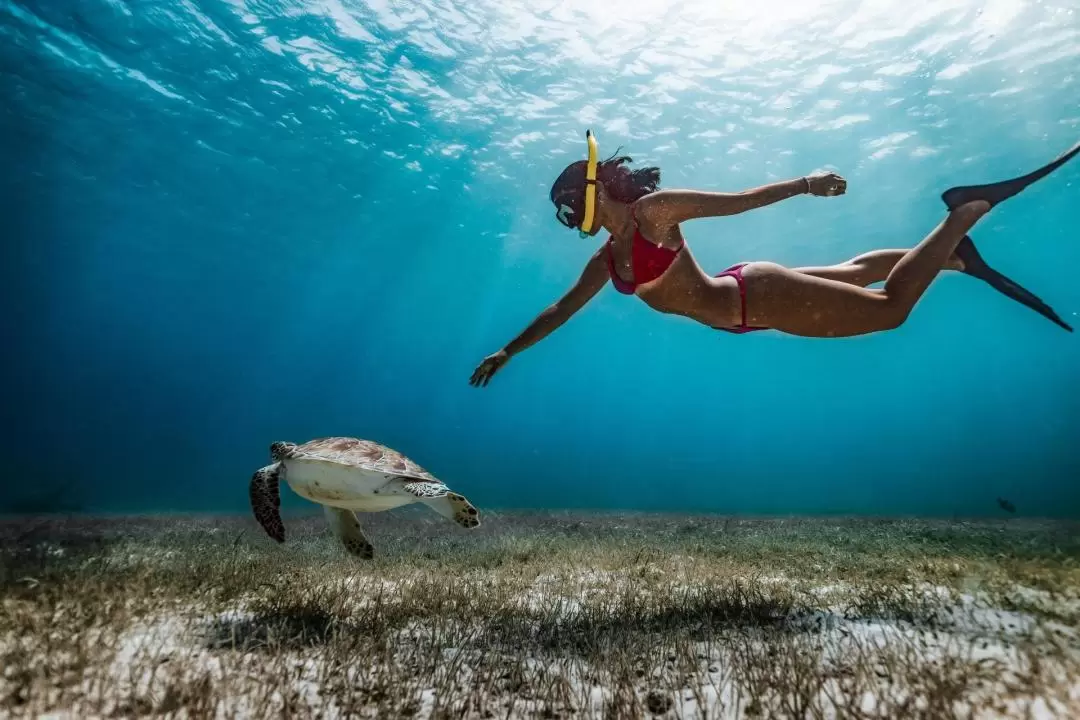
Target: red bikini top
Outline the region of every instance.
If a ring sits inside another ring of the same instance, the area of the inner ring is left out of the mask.
[[[634,221],[634,233],[631,250],[631,272],[634,278],[633,282],[626,282],[616,272],[612,250],[613,236],[609,236],[606,246],[606,252],[609,275],[615,288],[623,294],[634,294],[637,285],[651,281],[661,276],[676,258],[682,247],[672,250],[652,243],[641,234],[636,219],[636,208],[632,206],[631,210]]]

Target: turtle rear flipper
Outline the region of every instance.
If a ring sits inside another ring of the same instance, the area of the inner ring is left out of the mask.
[[[354,512],[341,508],[324,505],[323,509],[327,520],[334,532],[348,552],[355,557],[365,560],[370,560],[374,558],[374,547],[362,531],[358,518]]]
[[[478,510],[462,495],[452,492],[442,483],[422,482],[406,483],[402,486],[404,490],[414,495],[422,502],[438,513],[464,527],[470,529],[478,527],[480,523]]]
[[[280,514],[279,474],[281,466],[278,462],[260,469],[253,474],[249,486],[249,496],[252,509],[256,519],[270,537],[280,543],[285,541],[285,529]]]

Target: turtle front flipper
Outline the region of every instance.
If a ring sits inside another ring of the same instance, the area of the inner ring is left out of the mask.
[[[403,489],[417,497],[419,501],[424,503],[435,511],[462,526],[470,529],[480,526],[479,511],[462,495],[452,492],[442,483],[430,482],[410,482],[403,485]]]
[[[359,521],[355,513],[349,510],[324,505],[323,509],[327,520],[336,535],[350,554],[360,559],[369,560],[374,559],[374,548],[361,529]]]
[[[285,529],[280,514],[279,475],[281,467],[280,462],[264,467],[255,472],[251,479],[249,487],[249,494],[251,506],[256,519],[270,537],[280,543],[285,541]]]

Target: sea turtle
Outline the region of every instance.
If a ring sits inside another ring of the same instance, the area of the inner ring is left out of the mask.
[[[273,442],[269,448],[273,463],[257,470],[251,478],[249,489],[251,506],[257,520],[272,539],[284,543],[285,531],[280,514],[279,480],[285,480],[293,491],[311,501],[322,505],[328,522],[349,553],[361,559],[373,559],[374,548],[363,532],[355,512],[379,512],[419,501],[465,528],[476,528],[480,523],[477,509],[462,495],[451,492],[448,487],[418,465],[394,450],[372,441],[346,437],[318,438],[299,445],[287,442]]]

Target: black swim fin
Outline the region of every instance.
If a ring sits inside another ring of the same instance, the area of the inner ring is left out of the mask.
[[[1063,321],[1052,308],[1032,293],[989,266],[979,254],[970,236],[965,235],[954,252],[964,264],[964,273],[983,280],[1003,294],[1032,309],[1071,333],[1074,329]]]
[[[941,196],[950,211],[968,202],[979,200],[987,201],[991,207],[1019,193],[1027,187],[1060,167],[1080,153],[1080,141],[1077,144],[1054,160],[1040,168],[1026,175],[1008,180],[983,185],[959,186],[946,190]]]

